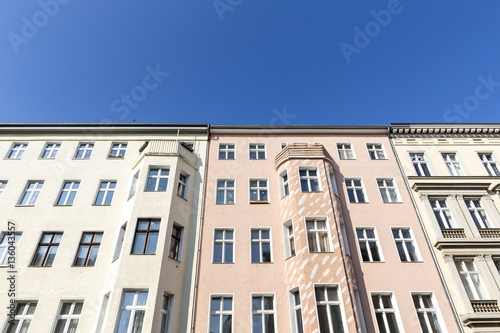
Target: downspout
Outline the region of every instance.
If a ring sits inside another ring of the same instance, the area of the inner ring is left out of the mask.
[[[430,242],[429,237],[423,223],[421,215],[418,209],[407,180],[406,175],[403,170],[400,160],[390,136],[391,126],[389,126],[388,131],[388,137],[392,150],[397,161],[398,166],[402,175],[404,179],[405,186],[407,190],[410,195],[411,201],[418,218],[420,225],[425,236],[426,242],[430,251],[433,260],[436,267],[447,298],[451,307],[453,313],[460,332],[465,333],[461,324],[461,321],[455,308],[448,289],[441,271],[439,266],[431,243]]]

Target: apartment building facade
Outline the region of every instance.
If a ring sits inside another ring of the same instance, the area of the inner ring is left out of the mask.
[[[500,158],[500,126],[496,124],[392,124],[390,132],[390,137],[420,216],[427,236],[449,291],[455,308],[465,332],[500,332],[500,312],[498,304],[500,300],[500,228],[499,199],[500,177],[498,162]]]
[[[0,309],[1,331],[11,333],[28,332],[124,332],[188,332],[191,324],[197,259],[208,137],[208,125],[117,124],[107,125],[95,124],[27,125],[5,124],[0,126],[0,239],[0,270],[3,276],[0,283],[2,305]]]

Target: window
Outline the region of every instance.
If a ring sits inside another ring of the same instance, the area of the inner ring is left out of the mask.
[[[118,157],[123,158],[125,155],[127,147],[127,143],[113,143],[110,150],[109,157]]]
[[[176,260],[180,261],[181,258],[182,240],[183,227],[173,224],[172,231],[171,240],[171,244],[169,253],[169,257]]]
[[[113,257],[113,261],[119,258],[121,251],[124,239],[126,228],[126,223],[120,228],[118,237]]]
[[[80,183],[79,181],[68,181],[70,182],[65,182],[62,189],[57,201],[56,205],[72,205],[73,203],[79,187]]]
[[[137,187],[138,180],[139,176],[140,170],[136,172],[132,179],[129,194],[129,198],[133,196],[135,194]]]
[[[188,199],[188,195],[189,187],[190,176],[186,174],[181,172],[179,175],[179,179],[177,193],[179,196],[187,200]]]
[[[283,148],[287,147],[288,143],[286,142],[281,142],[280,145],[281,149],[285,149]]]
[[[31,266],[52,266],[54,260],[60,244],[62,237],[62,233],[43,233],[35,254],[32,261]]]
[[[350,143],[341,143],[337,144],[337,147],[340,159],[355,159],[354,152],[352,148]]]
[[[354,203],[363,203],[367,202],[367,198],[366,196],[361,178],[346,178],[345,181],[347,191],[349,199],[349,202]]]
[[[111,205],[112,200],[116,186],[116,182],[112,181],[102,181],[100,184],[95,203],[95,205]]]
[[[386,293],[382,294],[372,294],[372,300],[376,318],[379,330],[379,332],[385,332],[396,333],[400,332],[397,317],[397,311],[394,304],[393,299],[392,293]]]
[[[433,200],[430,200],[431,205],[433,209],[434,213],[435,216],[441,229],[449,229],[453,228],[453,220],[449,208],[447,207],[446,200],[442,199],[437,199]]]
[[[326,286],[315,286],[316,303],[320,330],[321,333],[331,333],[344,332],[344,328],[342,310],[342,302],[339,297],[339,293],[338,286],[333,286],[330,285]]]
[[[12,319],[9,315],[7,322],[4,332],[9,333],[24,333],[28,332],[31,323],[33,319],[37,304],[37,301],[16,301],[15,313],[15,317]]]
[[[209,333],[232,333],[232,327],[233,305],[233,300],[232,296],[211,296],[210,319],[210,324]]]
[[[235,159],[235,144],[231,143],[226,143],[222,144],[219,144],[219,159]]]
[[[375,232],[375,228],[357,228],[356,231],[361,254],[364,262],[378,262],[382,261],[381,256],[379,252],[378,240],[377,240]]]
[[[72,333],[76,332],[83,306],[83,302],[79,301],[73,302],[63,302],[59,313],[54,331],[54,333]]]
[[[21,233],[12,233],[0,233],[0,266],[6,266],[14,259],[13,252],[9,253],[9,247],[13,246],[16,247],[19,242],[21,237]]]
[[[7,181],[0,181],[0,197],[1,197],[6,187],[7,183]]]
[[[59,151],[60,145],[59,143],[47,143],[41,157],[43,159],[54,159]]]
[[[285,196],[289,195],[290,191],[289,190],[289,183],[287,174],[287,170],[284,170],[284,171],[280,173],[280,188],[281,198],[285,197]]]
[[[414,167],[418,176],[430,176],[430,172],[426,162],[424,153],[410,153],[410,157]]]
[[[483,300],[488,299],[488,295],[481,280],[479,272],[477,269],[473,260],[456,260],[455,264],[467,294],[470,300]]]
[[[252,333],[275,333],[275,322],[274,295],[252,295]]]
[[[374,160],[379,159],[387,159],[386,155],[385,157],[385,152],[382,146],[382,144],[367,144],[368,154],[369,152],[370,159]]]
[[[93,150],[94,146],[94,143],[80,143],[77,149],[75,156],[76,159],[89,159]]]
[[[411,232],[410,228],[392,228],[392,232],[398,253],[401,261],[404,262],[415,262],[420,260],[419,254],[415,244],[416,244]]]
[[[266,157],[266,153],[265,144],[263,143],[252,143],[250,144],[249,145],[249,158],[252,159],[265,159]]]
[[[500,176],[500,170],[499,170],[495,161],[491,153],[478,153],[480,159],[485,167],[487,171],[490,176]]]
[[[449,171],[452,176],[464,176],[464,174],[460,165],[460,164],[457,159],[455,153],[443,153],[442,155],[447,167]]]
[[[97,233],[93,232],[91,233],[83,233],[80,243],[78,251],[74,262],[74,266],[94,266],[98,253],[103,234],[104,233]]]
[[[235,184],[235,183],[234,179],[226,179],[222,180],[217,180],[217,187],[216,204],[234,204]]]
[[[7,156],[8,159],[21,159],[24,154],[26,149],[27,149],[28,143],[14,143],[11,148]]]
[[[289,220],[283,224],[284,239],[285,249],[286,258],[297,255],[296,254],[295,245],[292,220]]]
[[[250,201],[257,201],[268,202],[268,193],[267,180],[265,179],[250,179]]]
[[[162,300],[162,304],[160,312],[161,321],[160,328],[160,333],[168,333],[170,324],[170,321],[173,304],[173,295],[169,294],[164,294]]]
[[[346,254],[350,256],[351,256],[350,249],[346,232],[345,224],[342,222],[339,223],[340,226],[342,239],[342,243],[344,247],[345,251]]]
[[[166,191],[168,182],[169,170],[168,168],[153,168],[149,170],[149,171],[146,188],[146,191]]]
[[[423,294],[419,294],[413,293],[412,296],[413,302],[422,331],[422,332],[437,333],[442,333],[441,325],[438,318],[438,309],[435,303],[433,295],[428,293]]]
[[[233,253],[234,249],[234,229],[215,229],[214,234],[214,242],[213,263],[233,263],[234,261]]]
[[[271,246],[270,229],[251,229],[251,263],[258,263],[271,262]]]
[[[320,190],[317,172],[317,168],[315,167],[299,167],[299,172],[301,187],[302,192],[319,192]]]
[[[328,225],[325,219],[306,218],[306,225],[308,242],[309,252],[331,252],[331,249],[329,236]]]
[[[155,254],[157,244],[160,225],[160,220],[144,219],[139,219],[137,224],[136,231],[133,244],[132,254]]]
[[[292,332],[295,333],[304,333],[303,329],[302,314],[300,294],[299,290],[298,288],[290,292],[290,301],[292,316]]]
[[[384,203],[389,203],[400,202],[400,201],[397,189],[393,178],[377,178],[377,182],[379,189],[381,195]]]
[[[26,189],[25,189],[19,202],[19,205],[26,206],[36,205],[35,204],[43,186],[44,182],[42,181],[29,181],[27,184]]]
[[[472,217],[477,228],[480,229],[488,228],[489,223],[484,209],[481,205],[481,204],[480,200],[475,200],[469,199],[471,200],[465,200],[466,202],[467,207]]]
[[[120,316],[117,333],[141,333],[146,309],[146,305],[148,297],[148,291],[126,291],[123,295],[122,303],[120,311]]]

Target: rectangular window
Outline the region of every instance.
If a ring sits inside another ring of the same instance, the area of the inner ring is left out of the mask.
[[[387,159],[386,155],[385,157],[385,152],[383,148],[382,144],[367,144],[368,154],[369,152],[370,159],[374,160],[381,159]]]
[[[399,197],[397,189],[393,178],[377,178],[377,182],[379,189],[381,195],[384,203],[390,203],[399,202],[401,201]]]
[[[500,176],[500,170],[499,170],[495,161],[491,153],[478,153],[480,159],[487,171],[490,176]]]
[[[256,201],[268,202],[268,190],[267,179],[250,179],[250,200],[251,202]]]
[[[160,333],[168,333],[170,325],[170,320],[172,311],[173,303],[173,298],[174,296],[170,294],[164,294],[162,300],[162,306],[160,312],[161,321],[160,328]]]
[[[223,143],[219,144],[219,159],[235,159],[235,144],[233,143]]]
[[[430,172],[426,162],[424,153],[410,153],[410,157],[414,167],[418,176],[430,176]]]
[[[266,153],[265,144],[263,143],[252,143],[250,144],[249,145],[249,159],[266,159]]]
[[[60,143],[47,143],[43,152],[41,156],[42,159],[54,159],[56,156],[60,148]]]
[[[190,176],[186,174],[181,172],[179,175],[179,178],[177,191],[177,195],[187,200],[188,199],[189,189]]]
[[[76,196],[80,183],[79,181],[68,181],[70,182],[65,182],[58,198],[56,205],[72,205]]]
[[[440,333],[443,331],[441,327],[440,321],[438,318],[438,308],[431,293],[412,293],[412,298],[415,309],[420,325],[422,332],[436,333]]]
[[[420,257],[418,251],[416,247],[416,243],[413,236],[410,228],[392,228],[392,232],[398,253],[401,261],[404,262],[415,262],[420,261]]]
[[[468,199],[470,200],[465,200],[466,202],[467,207],[473,219],[475,224],[478,229],[482,229],[489,228],[489,224],[486,213],[484,209],[481,205],[481,204],[480,200],[476,200]]]
[[[166,191],[167,189],[169,173],[169,169],[167,168],[151,168],[149,171],[146,188],[146,191]]]
[[[375,228],[356,228],[356,232],[358,239],[359,246],[362,257],[364,262],[378,262],[382,261],[379,251],[378,241],[375,232]]]
[[[251,229],[251,263],[260,263],[271,262],[271,246],[270,229]]]
[[[54,260],[60,244],[62,237],[62,233],[43,233],[35,254],[31,263],[31,266],[52,266]]]
[[[433,199],[435,200],[430,200],[431,205],[433,209],[434,213],[435,216],[441,229],[450,229],[454,227],[454,225],[451,213],[448,207],[447,208],[446,200],[442,199]]]
[[[0,197],[2,196],[7,184],[7,181],[0,181]]]
[[[217,180],[217,187],[216,204],[234,204],[235,184],[235,183],[234,179],[226,179],[222,180]]]
[[[344,332],[344,328],[342,310],[342,302],[339,295],[338,285],[328,285],[326,286],[315,286],[316,303],[320,330],[321,333],[333,333]]]
[[[211,296],[210,317],[210,324],[209,333],[233,333],[232,327],[233,305],[233,300],[232,296],[228,295],[222,296]]]
[[[234,254],[233,256],[234,248],[234,229],[214,229],[214,242],[213,263],[234,263]]]
[[[135,194],[137,187],[138,180],[139,176],[140,170],[136,172],[132,179],[129,194],[129,198],[133,196]]]
[[[172,230],[171,241],[170,249],[169,253],[169,257],[175,260],[179,261],[181,260],[181,256],[183,227],[179,226],[180,225],[173,224]]]
[[[63,302],[59,313],[57,317],[56,327],[55,325],[54,333],[72,333],[76,332],[83,306],[83,301],[75,301],[73,302]]]
[[[155,254],[156,250],[159,232],[160,224],[160,220],[146,219],[138,219],[132,250],[131,254]]]
[[[36,205],[35,204],[39,195],[44,184],[44,182],[42,181],[29,181],[23,193],[19,202],[19,205],[26,206]]]
[[[289,190],[289,183],[288,179],[287,170],[284,170],[284,171],[280,173],[280,188],[281,198],[285,197],[285,196],[289,195],[290,191]]]
[[[275,318],[274,299],[274,295],[257,295],[253,294],[252,297],[252,333],[274,333],[276,329],[275,328]]]
[[[74,262],[74,266],[94,266],[96,261],[102,238],[103,234],[102,232],[87,232],[83,234],[79,246],[79,248]]]
[[[127,291],[124,292],[120,310],[120,316],[117,333],[141,333],[142,331],[145,314],[148,295],[148,291]]]
[[[456,153],[443,153],[442,155],[447,167],[449,171],[452,176],[464,176],[464,173],[456,157]]]
[[[302,192],[317,192],[321,191],[319,185],[319,180],[317,172],[317,167],[299,167],[299,174]]]
[[[363,183],[361,178],[346,178],[345,183],[350,203],[365,203],[367,202],[367,198],[364,189]]]
[[[372,294],[372,300],[376,318],[378,326],[380,332],[387,332],[396,333],[400,332],[397,317],[397,311],[393,299],[393,293],[384,293],[382,294]]]
[[[125,235],[126,227],[126,223],[120,228],[116,245],[113,257],[113,261],[119,258],[123,244],[124,239]]]
[[[0,233],[0,266],[7,266],[10,262],[9,263],[9,258],[13,258],[12,261],[14,257],[13,253],[9,253],[9,247],[13,246],[16,247],[19,242],[21,237],[21,233],[17,233],[13,234],[9,232],[4,232],[6,233]]]
[[[75,155],[75,159],[89,159],[93,150],[94,147],[94,143],[80,143],[78,147]]]
[[[27,149],[28,143],[14,143],[9,151],[8,155],[7,156],[8,159],[21,159]]]
[[[289,220],[283,224],[284,241],[286,258],[288,258],[296,255],[295,244],[292,220]]]
[[[303,333],[303,327],[302,314],[300,294],[298,287],[297,289],[290,291],[290,301],[292,316],[292,332],[295,333]]]
[[[15,304],[15,317],[12,319],[9,315],[7,318],[7,323],[4,332],[9,333],[27,333],[34,316],[35,311],[37,306],[37,301],[23,301],[17,300]]]
[[[306,218],[306,223],[307,235],[309,251],[314,253],[315,252],[331,252],[331,248],[330,244],[329,235],[328,225],[326,219]]]
[[[474,260],[456,260],[455,264],[467,294],[470,300],[485,300],[489,299],[478,270],[475,265]]]
[[[354,152],[350,143],[340,143],[336,145],[338,146],[337,147],[340,159],[355,159]]]
[[[111,205],[112,200],[116,187],[116,182],[112,181],[102,181],[100,184],[95,203],[95,205]]]
[[[126,151],[127,147],[127,143],[112,143],[109,155],[109,157],[115,157],[124,158]]]

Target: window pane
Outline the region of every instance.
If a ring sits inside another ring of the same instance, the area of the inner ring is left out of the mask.
[[[150,233],[148,239],[146,250],[146,254],[154,254],[156,251],[157,242],[158,238],[158,233]]]

